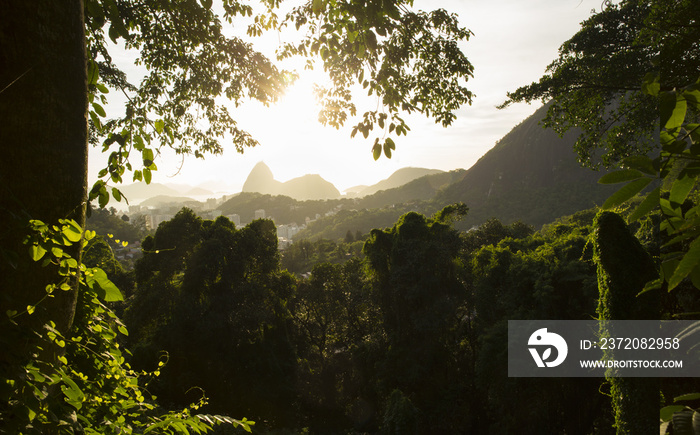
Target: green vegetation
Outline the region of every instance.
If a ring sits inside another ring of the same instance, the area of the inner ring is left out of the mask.
[[[277,433],[307,431],[311,433],[389,433],[397,429],[417,433],[513,433],[528,425],[544,432],[609,433],[616,418],[610,398],[600,392],[620,389],[604,379],[524,379],[507,377],[507,319],[547,319],[582,320],[597,317],[600,276],[595,260],[604,256],[594,240],[612,240],[611,246],[618,247],[620,241],[597,230],[596,210],[583,211],[548,224],[540,232],[520,222],[505,225],[494,218],[473,231],[461,233],[452,227],[468,210],[460,205],[445,208],[431,218],[410,211],[385,230],[375,229],[361,240],[334,242],[327,240],[296,242],[279,258],[274,227],[269,220],[258,220],[238,230],[225,218],[204,222],[185,208],[144,242],[146,253],[136,266],[137,292],[127,302],[126,321],[134,367],[151,371],[158,358],[167,362],[149,388],[164,402],[184,406],[190,385],[201,387],[210,399],[203,412],[245,416],[257,422],[256,428]],[[666,318],[685,311],[694,294],[666,295],[661,314]],[[654,227],[637,226],[629,229],[620,218],[617,224],[639,253],[646,255],[631,230],[642,240],[653,238]],[[668,381],[660,387],[671,398],[697,382],[688,379],[683,386]],[[310,275],[292,277],[285,269],[285,263]],[[635,403],[658,409],[639,393]],[[537,408],[513,405],[513,401],[538,404]],[[639,283],[644,283],[644,274],[636,273]],[[632,307],[623,297],[623,310]],[[363,243],[362,254],[352,250]],[[658,398],[658,382],[652,388]]]
[[[237,104],[250,97],[265,104],[275,101],[295,74],[280,69],[245,40],[228,36],[222,24],[253,16],[252,5],[226,0],[215,8],[212,0],[146,3],[129,0],[90,0],[59,3],[12,0],[3,4],[3,14],[13,19],[0,21],[3,67],[0,71],[0,117],[4,120],[0,135],[4,157],[0,161],[0,228],[0,289],[2,360],[0,366],[0,418],[3,433],[200,433],[223,421],[250,430],[251,423],[214,415],[194,415],[205,400],[198,397],[194,405],[174,412],[157,407],[145,387],[146,379],[130,368],[116,338],[127,331],[106,304],[123,298],[103,269],[85,266],[82,256],[95,232],[84,232],[86,204],[96,200],[101,208],[123,196],[118,187],[125,177],[150,183],[161,147],[197,157],[221,152],[223,136],[230,136],[237,151],[258,143],[237,126],[221,96]],[[280,57],[300,55],[310,61],[319,57],[333,84],[324,90],[325,122],[338,127],[356,111],[349,86],[358,82],[380,98],[375,111],[366,112],[355,130],[367,137],[375,125],[388,131],[378,134],[375,148],[389,156],[395,147],[393,138],[410,131],[400,114],[418,111],[448,126],[460,105],[472,99],[464,84],[473,69],[456,43],[468,39],[470,32],[458,26],[456,17],[442,10],[432,12],[410,11],[403,0],[357,6],[314,1],[295,9],[284,19],[277,17],[279,2],[262,2],[261,12],[247,28],[250,37],[291,24],[311,35],[298,46],[284,48]],[[241,231],[240,244],[261,248],[248,260],[257,266],[276,245],[257,241],[258,235],[277,241],[266,222]],[[115,43],[139,52],[137,62],[144,70],[138,86],[112,59]],[[87,186],[88,144],[100,144],[109,157],[91,190]],[[182,273],[184,254],[171,245],[162,252],[170,262],[155,261],[160,273]],[[107,119],[105,107],[110,89],[126,96],[125,106],[118,119]],[[112,265],[104,245],[95,241],[96,264]],[[195,231],[186,241],[194,250],[201,236],[209,247],[217,242]],[[258,352],[285,347],[279,336],[274,334]],[[254,277],[245,276],[252,287],[260,284]],[[143,242],[158,247],[158,236]],[[206,259],[199,257],[206,276]],[[172,231],[164,241],[176,240]]]
[[[512,154],[479,185],[465,174],[458,184],[440,181],[462,174],[440,174],[408,183],[422,195],[434,197],[372,212],[354,211],[355,201],[294,203],[282,197],[240,196],[238,205],[267,201],[274,213],[305,216],[333,204],[335,224],[326,239],[302,242],[288,251],[282,267],[274,223],[258,219],[237,230],[227,217],[205,222],[186,208],[145,239],[132,277],[114,260],[109,243],[84,229],[86,203],[121,198],[117,185],[130,170],[134,179],[149,182],[159,146],[194,155],[220,151],[222,134],[231,133],[239,150],[256,142],[238,127],[218,98],[274,100],[290,77],[240,39],[226,37],[220,21],[253,14],[249,5],[223,0],[224,18],[217,17],[209,0],[181,2],[181,9],[159,2],[88,0],[68,3],[10,1],[3,8],[11,20],[0,20],[0,38],[7,67],[0,70],[2,161],[0,296],[0,433],[203,433],[224,422],[228,429],[318,433],[656,433],[658,405],[699,399],[700,381],[508,378],[507,373],[507,323],[508,319],[691,318],[697,315],[700,262],[697,179],[699,154],[698,6],[691,0],[668,2],[624,0],[587,20],[540,81],[511,93],[509,102],[551,98],[545,123],[562,133],[573,127],[582,129],[576,146],[580,159],[594,167],[602,150],[602,164],[623,167],[600,178],[601,184],[627,183],[602,205],[621,213],[581,211],[534,231],[513,197],[543,194],[553,183],[571,189],[557,174],[573,173],[566,159],[540,163],[556,176],[518,180],[527,190],[508,189],[513,159],[524,161],[523,149],[500,143],[492,154]],[[281,57],[319,55],[333,87],[322,90],[324,123],[339,127],[356,110],[349,93],[353,82],[380,96],[380,109],[366,112],[353,131],[366,137],[379,126],[372,154],[392,156],[395,137],[409,131],[399,112],[422,112],[447,126],[456,109],[473,97],[463,84],[473,69],[456,45],[470,36],[447,11],[411,12],[403,1],[348,4],[313,0],[281,20],[274,14],[279,3],[270,1],[248,30],[252,36],[288,23],[312,30],[299,46],[286,46]],[[107,38],[138,50],[147,73],[140,86],[133,86],[111,60]],[[88,136],[112,154],[89,195],[85,177]],[[675,405],[661,408],[662,432],[682,433],[700,414],[693,408]],[[130,95],[123,118],[107,121],[103,105],[110,88]],[[503,221],[478,215],[492,197],[514,214]],[[96,210],[93,225],[101,231],[128,231],[107,212]],[[542,204],[554,214],[567,199],[560,189]],[[458,225],[469,225],[470,213],[485,223],[460,234]],[[457,203],[472,185],[481,197],[462,204]],[[654,154],[656,128],[660,129],[661,153]],[[532,123],[524,123],[520,132],[535,135]],[[224,415],[243,415],[257,422],[233,419]]]
[[[652,259],[639,242],[628,230],[624,221],[619,215],[611,212],[602,212],[596,217],[594,243],[598,274],[599,301],[597,311],[601,320],[639,320],[659,318],[659,294],[655,291],[640,295],[646,283],[657,278],[656,268]],[[656,379],[612,377],[608,378],[615,417],[615,425],[620,433],[644,433],[658,421],[654,413],[658,407],[656,401],[659,396],[659,383]],[[601,327],[603,334],[615,334],[603,323]]]

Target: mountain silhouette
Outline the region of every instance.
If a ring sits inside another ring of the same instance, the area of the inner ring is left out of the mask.
[[[320,175],[314,174],[309,174],[292,179],[286,182],[282,182],[275,180],[272,172],[268,166],[263,162],[258,162],[247,177],[241,192],[255,192],[264,194],[288,196],[297,200],[305,200],[336,199],[342,196],[336,187],[331,183],[323,179]]]

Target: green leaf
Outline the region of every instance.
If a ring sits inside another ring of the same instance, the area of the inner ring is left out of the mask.
[[[700,90],[696,89],[692,89],[694,90],[686,90],[683,92],[683,96],[686,100],[686,102],[690,103],[691,107],[696,107],[696,108],[700,107]]]
[[[152,175],[151,172],[152,171],[148,168],[144,168],[142,172],[143,178],[146,183],[146,184],[150,184]]]
[[[663,421],[670,421],[672,418],[674,413],[682,411],[685,407],[686,406],[678,405],[670,405],[672,406],[667,406],[661,409],[660,412],[660,419]]]
[[[69,241],[74,243],[79,242],[82,236],[82,231],[72,226],[65,226],[62,231],[62,233]]]
[[[670,193],[669,200],[673,203],[679,204],[683,204],[683,203],[694,186],[695,184],[695,178],[685,176],[685,177],[676,179],[673,183]]]
[[[674,402],[683,401],[687,401],[700,399],[700,393],[692,393],[688,394],[685,394],[674,398]]]
[[[85,397],[84,393],[82,391],[78,386],[71,378],[64,374],[63,374],[61,378],[65,385],[62,385],[61,388],[66,397],[66,401],[77,409],[80,409],[82,406],[82,402]]]
[[[315,13],[313,14],[318,14],[323,11],[324,2],[323,0],[313,0],[312,7],[312,11]]]
[[[148,148],[144,148],[142,152],[142,158],[144,166],[148,168],[149,167],[153,164],[154,156],[152,149]]]
[[[619,205],[625,202],[633,197],[647,186],[652,180],[651,178],[641,178],[628,183],[606,200],[602,207],[603,211]]]
[[[685,150],[687,145],[686,141],[682,140],[673,140],[669,142],[665,142],[662,146],[663,151],[673,154],[680,154]]]
[[[90,85],[95,85],[97,82],[99,78],[99,71],[97,65],[97,63],[91,60],[88,63],[87,67],[88,67],[87,73],[88,83]]]
[[[700,238],[696,238],[690,245],[688,250],[683,257],[668,281],[668,290],[670,291],[676,287],[700,262]]]
[[[659,198],[659,204],[661,208],[663,213],[668,216],[672,216],[681,219],[683,219],[682,211],[679,207],[675,207],[671,205],[670,201],[664,198]]]
[[[122,196],[120,191],[118,188],[114,187],[113,189],[112,187],[112,195],[118,203],[119,202],[120,202],[122,198]]]
[[[201,3],[203,7],[207,9],[211,9],[212,5],[212,0],[201,0]]]
[[[634,169],[625,169],[612,172],[607,174],[601,177],[598,181],[599,184],[614,184],[634,180],[639,178],[643,176],[642,172],[638,170]]]
[[[39,261],[44,256],[47,251],[42,246],[38,245],[31,245],[30,248],[30,252],[31,258],[35,261]]]
[[[652,290],[657,290],[661,288],[663,283],[663,280],[659,278],[655,280],[647,282],[645,286],[641,292],[636,296],[638,296]]]
[[[162,119],[158,119],[160,120],[155,121],[154,126],[157,132],[160,134],[162,133],[165,125],[164,121]]]
[[[629,216],[628,219],[628,223],[633,222],[645,216],[658,206],[659,206],[660,194],[660,187],[658,187],[648,194],[645,198]]]
[[[106,189],[104,185],[102,185],[100,190],[98,194],[98,201],[100,208],[103,208],[108,204],[109,200],[109,194]]]
[[[687,103],[685,99],[682,95],[675,92],[664,92],[660,94],[659,108],[660,116],[660,125],[667,130],[672,130],[681,126],[685,117],[687,107]]]
[[[395,145],[394,141],[390,138],[387,138],[385,141],[383,149],[384,149],[384,153],[387,158],[391,159],[392,151],[395,150]]]
[[[94,111],[90,111],[89,114],[92,121],[95,126],[99,132],[102,132],[103,128],[102,124],[98,116]]]
[[[647,73],[644,79],[642,86],[642,92],[652,96],[657,96],[660,90],[659,76],[659,72],[650,72],[652,73]]]
[[[380,144],[376,143],[375,144],[372,149],[373,153],[373,157],[375,161],[378,160],[381,155],[382,151],[382,147]]]
[[[104,109],[100,104],[96,103],[92,103],[92,106],[96,113],[101,117],[106,117],[106,113]]]
[[[86,276],[86,281],[89,287],[95,289],[98,293],[98,294],[104,301],[108,302],[123,301],[123,296],[119,290],[108,278],[105,272],[101,269],[97,268],[90,269],[90,274]],[[100,290],[94,288],[96,283]]]

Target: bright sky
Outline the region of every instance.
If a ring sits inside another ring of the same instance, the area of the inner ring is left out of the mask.
[[[181,159],[165,157],[158,163],[159,169],[154,175],[153,182],[198,185],[214,182],[221,186],[220,191],[238,192],[255,163],[263,161],[269,166],[277,180],[284,181],[306,174],[318,174],[335,185],[340,191],[361,184],[370,185],[386,178],[397,169],[410,166],[446,170],[470,167],[513,127],[536,110],[539,106],[523,104],[499,111],[494,107],[503,102],[507,92],[537,80],[555,57],[560,45],[578,31],[580,22],[589,17],[593,8],[600,11],[602,0],[415,0],[415,8],[426,10],[442,8],[458,14],[461,25],[475,33],[470,40],[461,46],[474,68],[474,77],[466,85],[475,95],[473,104],[460,109],[452,126],[445,128],[424,117],[418,115],[405,118],[412,130],[397,140],[394,155],[390,160],[383,157],[374,162],[371,151],[373,136],[366,140],[360,134],[350,139],[351,122],[339,131],[319,124],[311,90],[315,77],[302,71],[300,79],[276,106],[266,108],[256,102],[247,103],[234,112],[239,126],[252,134],[262,144],[239,155],[232,146],[219,156],[209,156],[204,160],[187,158],[181,168]],[[275,33],[260,38],[260,50],[272,54],[282,36]],[[93,181],[99,169],[99,149],[92,150],[90,174]],[[374,109],[374,105],[357,107],[359,113]]]

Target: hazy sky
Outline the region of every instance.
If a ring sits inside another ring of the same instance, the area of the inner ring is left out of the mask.
[[[221,184],[223,190],[239,191],[252,167],[263,160],[271,169],[277,180],[284,181],[306,174],[319,174],[341,190],[360,184],[373,184],[387,177],[398,168],[410,166],[449,170],[469,167],[513,127],[536,110],[540,105],[516,105],[499,111],[494,107],[503,102],[507,92],[537,80],[556,56],[559,46],[577,32],[580,22],[589,17],[592,9],[600,10],[602,0],[416,0],[415,8],[426,10],[442,7],[459,15],[460,24],[475,34],[461,47],[474,67],[474,76],[466,85],[475,95],[472,106],[463,106],[451,127],[445,128],[424,117],[416,115],[406,118],[412,131],[398,139],[392,159],[373,160],[371,150],[373,135],[366,140],[359,134],[350,140],[351,121],[340,131],[319,125],[311,93],[312,83],[320,78],[301,72],[300,80],[275,107],[267,107],[251,102],[234,111],[240,127],[250,132],[262,144],[239,155],[232,146],[219,156],[208,156],[204,161],[188,157],[178,172],[182,160],[164,156],[152,181],[163,183],[184,183],[194,185],[215,181]],[[271,34],[259,40],[260,50],[270,51],[284,35]],[[101,157],[91,154],[91,180],[95,178]],[[374,109],[375,105],[358,107],[358,113]]]

